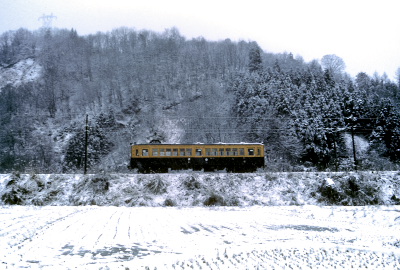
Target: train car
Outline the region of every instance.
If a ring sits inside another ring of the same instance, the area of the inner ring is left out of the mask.
[[[168,172],[169,169],[174,170],[193,170],[216,171],[225,170],[229,172],[252,172],[264,167],[264,145],[260,143],[218,143],[216,144],[135,144],[131,145],[131,152],[130,169],[136,169],[141,173],[159,173]]]

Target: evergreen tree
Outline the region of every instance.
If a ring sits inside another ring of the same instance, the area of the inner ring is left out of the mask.
[[[250,47],[249,56],[249,65],[248,63],[249,71],[252,72],[258,72],[262,70],[262,65],[261,50],[257,44],[258,43],[253,43],[251,49]]]

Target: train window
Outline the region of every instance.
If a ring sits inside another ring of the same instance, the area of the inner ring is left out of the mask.
[[[212,155],[211,150],[210,148],[206,148],[206,156],[211,156]]]
[[[231,155],[231,148],[226,148],[226,155],[229,156]]]
[[[222,148],[220,148],[219,151],[220,156],[224,156],[224,149]]]
[[[139,151],[140,150],[136,149],[136,156],[139,156]]]
[[[156,148],[154,149],[152,149],[152,156],[158,156],[158,149]]]
[[[185,156],[185,149],[179,149],[180,152],[180,156]]]
[[[192,149],[191,148],[187,148],[186,151],[186,155],[188,156],[192,156]]]
[[[259,148],[257,148],[257,155],[260,156],[261,154],[261,149]]]
[[[178,149],[173,149],[172,155],[174,156],[178,156]]]
[[[166,149],[166,156],[171,156],[171,149]]]
[[[232,150],[232,154],[233,156],[237,156],[238,154],[238,149],[237,148],[233,148]]]
[[[249,148],[248,151],[248,155],[253,156],[254,154],[254,149],[253,148]]]
[[[218,156],[218,149],[214,148],[212,150],[212,156]]]
[[[142,152],[142,156],[148,156],[148,149],[143,149]]]
[[[239,154],[240,156],[244,156],[244,148],[239,148]]]
[[[160,151],[160,156],[165,156],[165,149],[161,148]]]
[[[196,149],[196,156],[202,156],[202,149]]]

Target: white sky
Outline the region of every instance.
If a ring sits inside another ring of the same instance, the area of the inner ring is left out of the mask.
[[[138,30],[145,29],[161,32],[168,28],[177,27],[182,35],[188,39],[201,36],[209,40],[222,40],[229,38],[234,41],[243,40],[256,41],[265,52],[292,52],[295,56],[300,55],[307,61],[318,59],[327,54],[335,54],[343,59],[347,66],[347,72],[354,76],[359,72],[364,71],[371,75],[376,71],[381,75],[386,72],[390,79],[394,79],[396,70],[400,67],[400,0],[240,0],[204,0],[200,1],[184,0],[0,0],[0,33],[22,27],[32,30],[38,29],[43,24],[37,19],[44,14],[57,16],[52,25],[58,28],[76,29],[81,36],[100,31],[105,32],[123,26],[134,28]]]

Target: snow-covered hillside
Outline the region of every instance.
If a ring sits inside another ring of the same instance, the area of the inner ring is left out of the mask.
[[[10,84],[15,87],[25,83],[31,82],[37,80],[40,76],[41,70],[41,66],[33,59],[29,58],[20,61],[13,65],[6,67],[0,67],[0,90],[7,85]]]

